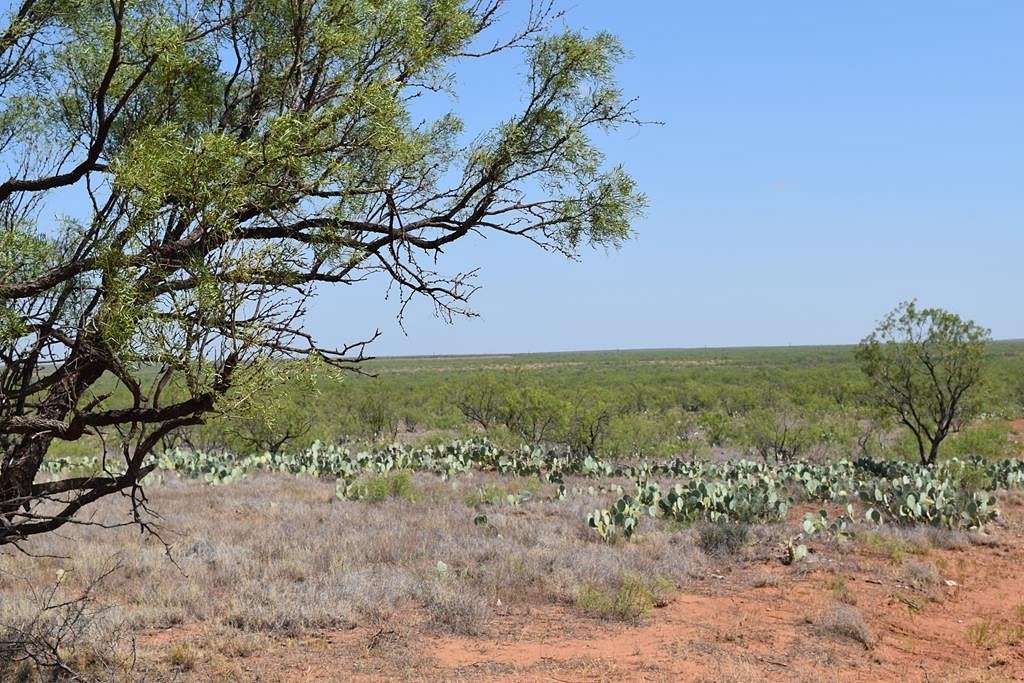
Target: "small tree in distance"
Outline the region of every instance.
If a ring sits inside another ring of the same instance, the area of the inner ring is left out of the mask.
[[[937,308],[919,308],[914,300],[901,304],[884,318],[872,333],[862,340],[856,353],[857,360],[870,382],[874,398],[914,435],[922,465],[931,465],[936,461],[942,441],[971,417],[973,409],[968,398],[981,379],[985,346],[990,339],[990,331],[953,313]]]

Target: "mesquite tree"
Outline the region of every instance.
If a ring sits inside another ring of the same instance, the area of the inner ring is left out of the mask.
[[[915,440],[921,465],[931,465],[936,461],[942,441],[972,416],[971,393],[981,382],[985,347],[990,338],[989,330],[948,311],[936,308],[919,309],[913,301],[900,305],[883,319],[872,333],[862,341],[855,355],[869,380],[876,401],[911,432]]]
[[[0,36],[0,157],[11,175],[0,187],[0,545],[56,529],[93,501],[121,491],[129,496],[137,522],[145,506],[140,482],[150,468],[148,456],[168,434],[249,401],[268,374],[303,357],[323,366],[345,367],[363,357],[366,340],[339,349],[323,348],[302,325],[306,302],[318,287],[375,280],[400,293],[402,309],[414,295],[426,296],[445,319],[466,312],[473,272],[445,272],[442,254],[458,240],[491,234],[521,237],[571,257],[587,245],[619,245],[644,202],[625,170],[606,164],[591,135],[638,123],[612,74],[624,51],[611,35],[551,30],[560,12],[537,0],[519,25],[501,28],[505,0],[22,0]],[[489,131],[466,133],[456,113],[422,119],[421,100],[453,104],[454,70],[461,60],[484,60],[509,50],[523,54],[522,104]],[[44,481],[38,475],[51,443],[98,434],[112,447],[100,474]]]

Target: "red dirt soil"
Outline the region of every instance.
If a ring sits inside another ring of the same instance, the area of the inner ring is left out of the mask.
[[[486,640],[443,639],[429,647],[444,674],[463,674],[476,668],[487,679],[496,666],[549,678],[580,680],[597,677],[636,680],[668,680],[719,679],[715,666],[731,659],[772,678],[835,678],[839,680],[947,680],[959,673],[991,667],[1007,678],[1024,678],[1024,642],[1017,647],[994,645],[990,650],[970,644],[968,630],[983,615],[994,624],[1020,624],[1023,617],[1017,606],[1024,602],[1024,549],[1019,545],[1011,549],[987,549],[981,558],[975,553],[943,553],[934,559],[947,566],[957,586],[947,588],[941,602],[930,603],[913,612],[888,580],[876,584],[877,579],[847,577],[847,586],[878,641],[869,651],[855,642],[830,641],[815,634],[814,617],[833,601],[828,572],[818,572],[804,579],[781,578],[778,586],[757,588],[724,585],[718,588],[724,595],[682,594],[639,627],[612,627],[576,620],[568,613],[553,611],[531,615],[510,638]],[[584,664],[592,665],[590,670],[576,668]]]
[[[1024,418],[1020,418],[1010,422],[1011,438],[1020,443],[1024,443]]]
[[[516,680],[578,681],[589,680],[809,680],[871,681],[1024,680],[1024,538],[1021,509],[1017,506],[987,544],[960,550],[930,550],[924,560],[938,567],[942,581],[928,598],[901,582],[901,562],[858,546],[849,548],[840,561],[813,558],[803,569],[787,568],[776,562],[744,563],[694,584],[635,626],[587,618],[570,606],[545,606],[497,614],[486,637],[471,638],[433,634],[414,613],[383,628],[364,626],[291,638],[271,638],[257,651],[225,660],[201,663],[186,677],[206,680],[319,681],[378,680]],[[839,576],[848,602],[853,602],[872,633],[872,647],[820,629],[820,616],[835,607]],[[140,651],[161,651],[176,643],[201,643],[201,627],[186,625],[141,638]]]

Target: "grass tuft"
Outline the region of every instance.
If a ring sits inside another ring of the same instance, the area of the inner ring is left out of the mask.
[[[610,588],[587,584],[579,589],[576,600],[576,606],[587,613],[605,619],[638,624],[652,609],[667,604],[669,594],[673,587],[671,582],[661,578],[647,579],[633,575],[624,575],[616,587]]]
[[[873,648],[874,638],[868,626],[860,612],[853,606],[842,604],[835,604],[832,609],[820,617],[817,623],[818,629],[821,633],[850,639],[861,644],[867,649]]]
[[[349,497],[366,502],[377,503],[390,499],[398,499],[413,501],[416,497],[416,490],[413,484],[411,471],[400,470],[382,475],[361,477],[350,488]]]
[[[737,554],[746,544],[749,533],[749,528],[746,524],[727,522],[702,523],[697,527],[698,545],[706,554],[720,557]]]

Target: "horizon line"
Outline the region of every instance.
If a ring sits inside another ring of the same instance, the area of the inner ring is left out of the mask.
[[[585,349],[560,349],[540,351],[517,351],[474,353],[402,354],[372,356],[367,360],[404,360],[458,358],[478,358],[541,355],[614,353],[619,352],[689,351],[725,351],[748,350],[793,349],[834,349],[855,347],[859,342],[848,342],[844,343],[816,344],[772,344],[666,347],[628,347]],[[1008,338],[1004,339],[991,339],[990,344],[1019,343],[1024,342],[1024,338]]]

